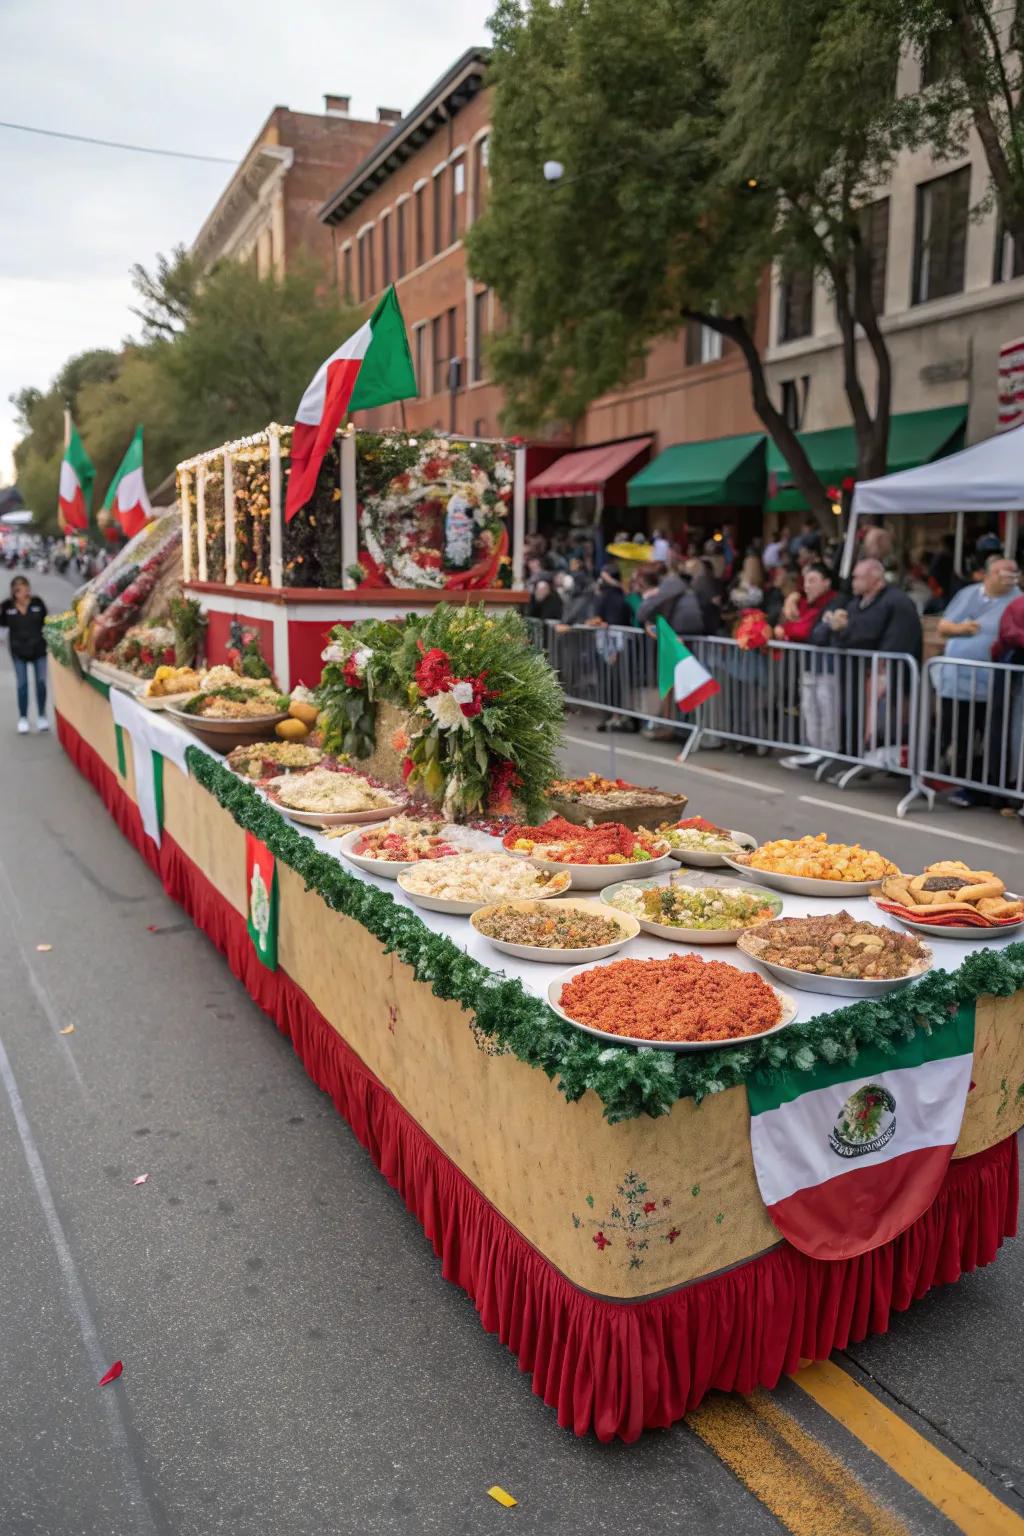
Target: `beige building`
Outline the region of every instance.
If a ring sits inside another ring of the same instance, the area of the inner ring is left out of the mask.
[[[885,301],[882,325],[892,357],[894,415],[960,406],[966,415],[966,442],[981,440],[996,430],[999,348],[1024,334],[1024,277],[1014,273],[1012,245],[1003,239],[995,206],[986,206],[990,178],[980,142],[972,132],[969,155],[951,162],[939,161],[927,150],[900,155],[889,184],[872,205],[869,228],[876,259],[876,294]],[[769,377],[793,424],[807,432],[850,425],[850,413],[844,390],[841,345],[831,294],[825,284],[786,283],[777,272],[772,281],[767,358]],[[904,95],[926,87],[927,66],[915,52],[901,61],[897,89]],[[873,380],[873,366],[865,348],[864,378]]]
[[[376,122],[350,118],[348,96],[325,95],[323,114],[295,112],[280,106],[273,109],[195,239],[192,252],[207,270],[221,259],[254,260],[261,276],[281,276],[300,251],[306,251],[323,265],[326,277],[333,278],[335,263],[334,240],[317,216],[321,203],[390,131],[401,114],[394,109],[379,108]]]

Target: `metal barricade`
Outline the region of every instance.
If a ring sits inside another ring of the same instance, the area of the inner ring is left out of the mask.
[[[927,662],[924,674],[919,731],[917,792],[925,796],[931,809],[937,789],[954,786],[1009,800],[1024,801],[1024,669],[1020,665],[937,656]]]
[[[617,715],[645,720],[659,715],[660,701],[657,690],[657,643],[641,629],[609,626],[569,626],[533,619],[527,622],[534,645],[543,652],[559,676],[568,705],[599,709]]]

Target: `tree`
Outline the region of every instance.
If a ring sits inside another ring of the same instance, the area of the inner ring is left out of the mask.
[[[985,156],[1002,223],[1014,241],[1017,270],[1024,270],[1024,61],[1021,50],[1023,21],[1017,3],[994,7],[989,0],[891,0],[891,19],[899,28],[902,42],[919,54],[926,78],[920,91],[902,101],[909,129],[948,159],[966,154],[971,127],[977,131]]]
[[[132,282],[141,300],[140,306],[131,310],[142,323],[144,341],[170,341],[184,331],[190,319],[202,273],[199,264],[193,260],[183,245],[177,245],[168,256],[157,254],[155,271],[151,273],[140,263],[133,264],[131,271]]]
[[[488,210],[468,238],[473,268],[498,293],[508,321],[490,348],[495,376],[508,390],[510,423],[525,430],[552,416],[577,417],[590,401],[631,375],[654,337],[674,333],[691,317],[731,338],[748,365],[754,409],[789,462],[795,481],[824,527],[834,528],[830,499],[769,391],[752,319],[765,270],[774,261],[827,276],[836,300],[861,474],[883,471],[889,419],[888,356],[871,295],[870,260],[861,238],[861,211],[899,146],[904,126],[892,109],[893,35],[874,14],[883,0],[861,0],[860,24],[837,28],[823,0],[563,0],[501,0],[494,21],[496,91]],[[857,324],[863,327],[876,377],[865,379]],[[551,159],[563,163],[567,174],[550,186],[541,169]]]

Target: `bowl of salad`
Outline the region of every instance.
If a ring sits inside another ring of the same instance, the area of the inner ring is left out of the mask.
[[[620,823],[606,822],[591,826],[577,825],[558,816],[539,826],[519,825],[509,829],[503,840],[504,850],[517,857],[527,859],[540,869],[553,873],[570,872],[573,890],[598,889],[633,875],[652,874],[671,867],[672,861],[667,840],[643,828],[633,830]]]
[[[782,899],[773,892],[753,889],[738,882],[712,882],[690,885],[677,881],[667,884],[654,880],[619,882],[604,889],[601,900],[606,904],[637,919],[643,931],[671,941],[704,945],[734,943],[749,929],[778,918],[782,911]]]
[[[681,863],[694,867],[723,867],[727,858],[757,849],[757,840],[747,833],[721,827],[701,817],[692,817],[672,824],[662,824],[657,829],[657,835],[667,841],[672,857]]]
[[[342,855],[360,870],[383,878],[396,879],[401,872],[422,861],[431,861],[453,856],[467,849],[453,840],[458,830],[447,826],[439,818],[419,818],[403,815],[372,826],[358,827],[345,833],[339,844]]]

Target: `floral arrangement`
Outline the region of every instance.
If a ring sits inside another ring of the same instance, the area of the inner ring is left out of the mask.
[[[341,538],[340,439],[337,435],[324,456],[312,496],[302,511],[283,526],[283,582],[284,586],[319,588],[340,588],[342,584]],[[283,478],[282,499],[286,496],[290,459],[291,431],[280,434]]]
[[[507,517],[513,497],[514,463],[512,450],[501,444],[450,439],[432,435],[420,439],[404,434],[358,433],[356,440],[356,478],[362,575],[366,585],[463,590],[500,585],[508,559]]]
[[[230,645],[226,653],[227,661],[233,670],[242,676],[258,679],[270,679],[273,675],[271,669],[263,656],[259,632],[254,628],[243,625],[235,618],[231,623],[229,634]]]
[[[734,637],[741,650],[764,649],[772,638],[771,628],[763,611],[759,609],[753,608],[745,611],[735,628]]]
[[[110,659],[117,667],[141,677],[151,678],[159,666],[174,666],[176,653],[174,630],[165,623],[149,624],[143,623],[131,626],[110,653]]]
[[[325,749],[365,758],[375,748],[376,702],[386,699],[409,713],[410,725],[393,744],[403,755],[403,774],[409,786],[441,805],[445,815],[504,814],[518,800],[531,816],[544,811],[546,790],[554,776],[564,714],[562,690],[546,659],[531,648],[524,623],[516,612],[491,617],[479,606],[439,604],[430,615],[409,615],[401,625],[375,619],[333,629],[323,657],[325,665],[317,700],[325,718]]]
[[[225,581],[226,569],[225,540],[225,505],[223,463],[219,457],[210,461],[207,467],[204,500],[206,532],[207,581],[220,583]]]
[[[235,535],[235,566],[239,582],[265,586],[270,585],[270,494],[269,443],[263,442],[235,451],[232,457],[233,512]]]

